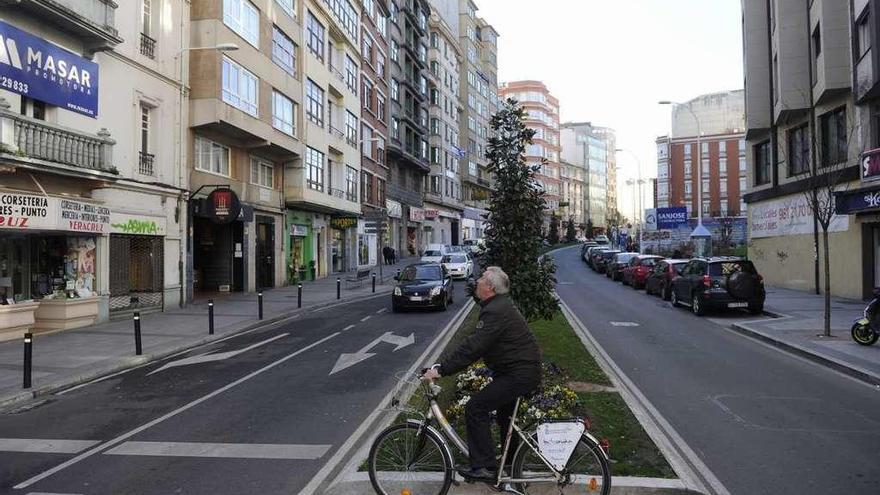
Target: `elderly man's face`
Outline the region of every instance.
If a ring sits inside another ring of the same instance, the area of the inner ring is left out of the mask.
[[[485,272],[477,281],[475,292],[476,296],[481,300],[485,300],[495,295],[495,290],[489,282]]]

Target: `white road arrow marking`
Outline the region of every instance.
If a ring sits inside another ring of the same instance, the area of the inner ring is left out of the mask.
[[[387,332],[382,335],[356,352],[357,353],[342,353],[333,368],[329,374],[331,375],[363,361],[375,355],[375,353],[367,352],[381,342],[385,342],[396,346],[392,353],[415,342],[414,335],[411,333],[408,337],[404,337],[395,335],[391,332]]]
[[[186,358],[168,363],[146,375],[148,376],[170,368],[195,364],[225,360],[284,337],[288,336],[290,333],[284,333],[269,339],[254,344],[245,348],[238,350],[212,354],[203,354]]]

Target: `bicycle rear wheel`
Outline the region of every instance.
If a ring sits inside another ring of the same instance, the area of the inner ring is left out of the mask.
[[[420,428],[420,424],[404,423],[391,426],[379,434],[371,448],[368,461],[369,476],[374,489],[378,495],[426,495],[430,494],[445,495],[449,489],[452,481],[452,461],[441,437],[433,430]]]
[[[564,470],[566,479],[552,492],[563,494],[583,493],[602,495],[608,495],[611,490],[611,477],[609,464],[600,445],[586,435],[582,435]],[[512,475],[514,479],[546,479],[554,477],[554,473],[528,445],[521,443],[513,458]],[[541,481],[515,483],[516,489],[522,493],[529,493],[530,486],[536,490],[540,487],[546,487],[553,482]],[[537,445],[537,433],[532,433],[532,443]]]

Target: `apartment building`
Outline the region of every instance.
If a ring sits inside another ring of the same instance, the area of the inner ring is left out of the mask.
[[[546,210],[548,218],[551,213],[559,214],[561,195],[560,165],[559,102],[549,91],[545,84],[539,81],[516,81],[503,83],[499,90],[499,96],[504,99],[512,98],[518,101],[526,111],[526,126],[535,131],[532,144],[526,146],[525,157],[528,164],[541,166],[535,177],[538,184],[545,192]]]
[[[98,0],[24,0],[5,4],[0,13],[0,74],[7,83],[0,90],[0,295],[0,340],[19,338],[24,330],[55,331],[86,325],[134,310],[159,310],[183,304],[181,256],[186,250],[185,238],[187,177],[181,171],[183,129],[178,118],[180,73],[177,56],[185,39],[189,13],[187,1],[165,1],[163,16],[148,1],[115,3]]]
[[[429,21],[429,48],[428,52],[429,68],[428,76],[429,96],[429,159],[431,170],[424,185],[425,222],[424,226],[426,242],[459,245],[463,234],[470,235],[469,229],[462,232],[461,223],[463,209],[460,161],[464,154],[459,145],[459,115],[462,109],[459,93],[459,72],[462,56],[458,43],[458,38],[444,18],[432,11]]]
[[[744,112],[744,92],[740,90],[714,93],[700,96],[673,108],[670,135],[657,138],[657,208],[686,207],[690,217],[696,217],[699,206],[698,191],[702,188],[702,213],[704,218],[713,217],[744,216],[746,208],[741,196],[746,187],[745,135]],[[698,128],[700,136],[698,145]]]
[[[804,290],[816,290],[825,285],[820,267],[824,262],[819,235],[804,193],[811,190],[812,177],[827,176],[829,170],[838,177],[837,212],[829,225],[831,291],[834,295],[855,298],[870,297],[871,290],[880,283],[880,259],[875,254],[880,246],[880,220],[876,203],[870,201],[880,190],[876,184],[875,150],[880,143],[875,109],[878,91],[877,50],[872,49],[878,30],[875,1],[859,0],[853,2],[778,0],[769,1],[747,0],[743,2],[747,185],[744,199],[748,206],[750,243],[748,252],[769,284]]]
[[[589,230],[587,227],[586,206],[586,196],[587,186],[586,179],[588,175],[587,171],[583,166],[567,162],[563,157],[560,162],[560,174],[561,190],[560,213],[562,221],[566,222],[570,219],[574,221],[577,231],[582,234]]]
[[[561,159],[563,165],[573,166],[583,171],[582,200],[580,210],[581,222],[588,231],[590,226],[595,231],[606,228],[609,221],[609,211],[608,207],[609,195],[608,189],[613,176],[614,158],[614,130],[605,127],[595,126],[589,122],[568,122],[560,126]],[[562,178],[562,188],[567,189],[567,178]],[[584,232],[592,236],[595,232]]]

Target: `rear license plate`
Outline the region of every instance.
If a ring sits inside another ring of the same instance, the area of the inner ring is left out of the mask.
[[[424,298],[420,296],[411,296],[410,299],[412,301],[422,301]]]
[[[731,302],[733,303],[728,303],[728,308],[739,308],[748,307],[748,303],[746,302]]]

